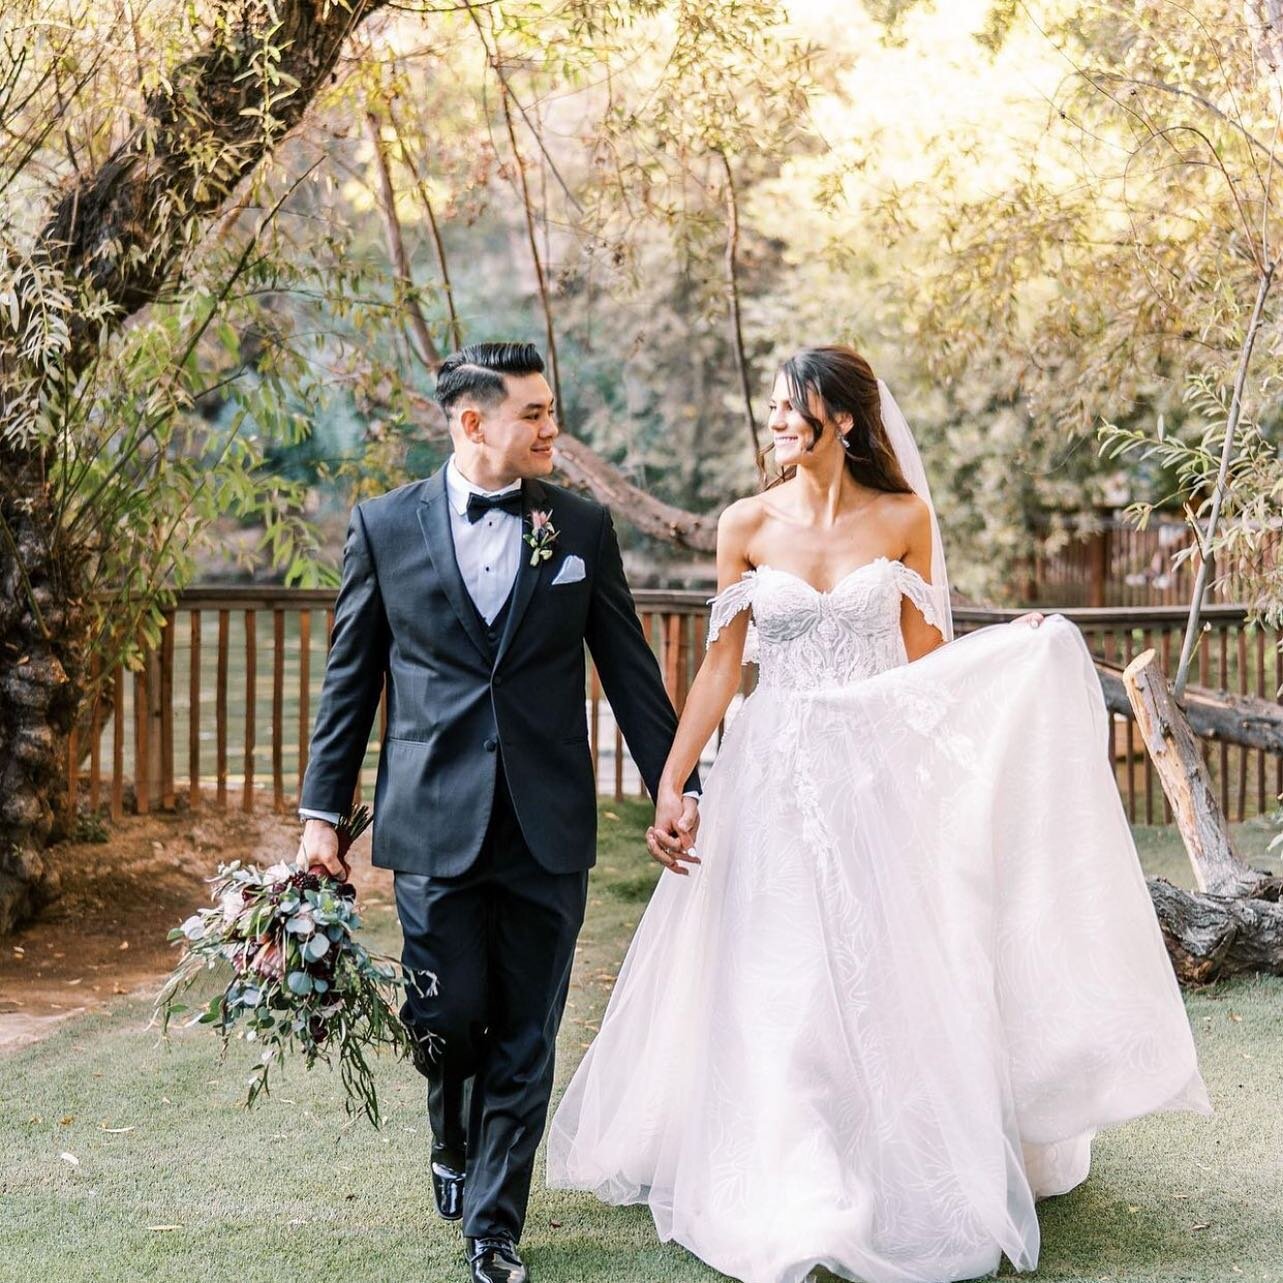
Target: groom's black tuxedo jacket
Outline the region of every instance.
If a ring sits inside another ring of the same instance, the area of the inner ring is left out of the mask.
[[[596,794],[585,713],[585,641],[590,649],[607,697],[652,797],[675,732],[676,717],[636,614],[608,509],[588,499],[537,479],[523,481],[523,533],[529,530],[531,510],[548,510],[557,533],[552,556],[533,567],[526,543],[499,634],[494,640],[467,592],[455,557],[443,470],[356,505],[349,521],[328,659],[299,805],[339,813],[349,810],[384,679],[387,683],[387,726],[380,753],[374,801],[373,864],[437,877],[461,874],[477,858],[486,830],[500,761],[526,843],[541,866],[554,874],[586,870],[595,862]],[[552,585],[570,554],[583,560],[583,579]]]

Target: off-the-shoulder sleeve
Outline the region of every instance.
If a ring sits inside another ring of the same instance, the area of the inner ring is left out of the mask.
[[[912,601],[922,614],[927,623],[935,627],[947,638],[946,623],[948,619],[949,604],[941,590],[924,580],[917,572],[900,561],[892,561],[893,574],[900,591]]]
[[[741,579],[732,584],[708,601],[711,610],[708,634],[706,640],[706,650],[718,637],[721,631],[735,616],[751,607],[755,579],[754,571],[745,571]],[[758,646],[756,629],[750,620],[743,652],[742,663],[758,663]]]

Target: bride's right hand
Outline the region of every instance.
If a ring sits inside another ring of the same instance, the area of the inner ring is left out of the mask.
[[[1039,611],[1032,611],[1024,614],[1010,621],[1011,625],[1027,623],[1029,627],[1036,628],[1042,623],[1045,617],[1043,613]]]
[[[655,822],[646,830],[646,842],[648,853],[668,870],[682,876],[690,872],[682,863],[699,864],[700,860],[691,841],[693,829],[683,829],[681,825],[688,822],[687,800],[661,787],[656,809]]]

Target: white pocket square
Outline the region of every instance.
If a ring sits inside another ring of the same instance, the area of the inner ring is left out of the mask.
[[[583,560],[577,555],[571,554],[566,556],[552,582],[551,586],[556,586],[578,582],[584,579],[586,573]]]

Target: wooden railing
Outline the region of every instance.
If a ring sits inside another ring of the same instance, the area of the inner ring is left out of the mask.
[[[1195,555],[1173,567],[1173,556],[1193,543],[1192,533],[1186,523],[1165,518],[1153,521],[1142,531],[1119,519],[1107,519],[1100,529],[1071,535],[1054,553],[1040,553],[1033,560],[1030,582],[1022,586],[1021,599],[1072,607],[1178,605],[1189,603],[1199,562]],[[1210,598],[1224,605],[1243,600],[1243,585],[1232,575],[1214,585]],[[1267,531],[1259,550],[1260,558],[1272,564],[1280,549],[1281,531]]]
[[[189,588],[168,616],[160,644],[137,673],[113,672],[103,688],[110,698],[94,707],[87,753],[73,738],[68,755],[69,795],[118,817],[127,809],[172,808],[181,796],[188,805],[293,810],[307,763],[307,748],[333,621],[334,591],[267,588]],[[1194,679],[1199,683],[1274,698],[1283,682],[1277,634],[1245,628],[1242,609],[1212,605]],[[644,628],[659,661],[666,688],[680,710],[703,653],[707,626],[706,597],[701,593],[640,590],[635,595]],[[1184,612],[1176,607],[1069,609],[1062,612],[1079,625],[1094,653],[1124,663],[1145,647],[1155,646],[1169,671],[1178,652]],[[1236,820],[1273,809],[1283,786],[1283,758],[1220,743],[1208,745],[1208,763],[1227,813]],[[617,797],[645,792],[590,662],[585,696],[592,755],[600,792]],[[1161,824],[1171,818],[1133,722],[1118,717],[1111,752],[1122,797],[1131,820]],[[959,633],[1010,619],[1020,612],[959,607],[954,614]],[[357,797],[371,795],[386,712],[384,700],[363,765]],[[754,683],[756,670],[748,666],[730,716]],[[710,762],[722,737],[720,729],[703,757]]]

